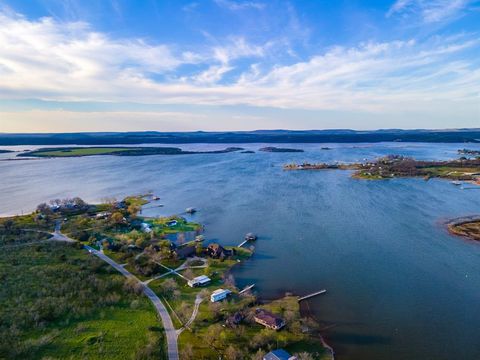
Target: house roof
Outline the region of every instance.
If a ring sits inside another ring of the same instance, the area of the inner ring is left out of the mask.
[[[218,289],[214,291],[213,290],[212,295],[217,295],[225,293],[229,294],[230,292],[231,294],[231,291],[227,289]]]
[[[292,357],[291,356],[289,353],[282,349],[278,349],[273,351],[272,351],[264,356],[263,360],[288,360]]]
[[[258,310],[254,317],[257,318],[262,321],[271,326],[275,326],[279,327],[283,325],[284,324],[284,320],[277,316],[265,310],[261,309],[262,310]]]
[[[200,275],[202,276],[195,277],[193,280],[193,281],[198,282],[206,281],[210,281],[210,278],[209,277],[205,275]]]

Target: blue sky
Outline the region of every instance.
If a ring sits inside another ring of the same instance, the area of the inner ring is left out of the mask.
[[[356,0],[316,1],[208,0],[196,1],[164,0],[106,0],[92,1],[70,0],[0,0],[0,132],[120,131],[135,130],[240,130],[276,128],[303,129],[345,128],[362,129],[391,128],[441,128],[480,127],[480,0]]]

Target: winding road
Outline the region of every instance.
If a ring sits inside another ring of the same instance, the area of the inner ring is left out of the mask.
[[[177,339],[178,335],[171,318],[166,308],[157,295],[153,291],[153,290],[124,268],[106,255],[89,246],[85,245],[84,247],[91,253],[98,257],[102,260],[106,262],[127,278],[132,278],[142,285],[143,291],[155,307],[162,320],[163,326],[166,333],[168,352],[168,360],[179,360],[178,345]]]

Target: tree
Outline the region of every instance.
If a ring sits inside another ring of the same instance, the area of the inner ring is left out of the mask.
[[[314,360],[314,356],[312,354],[305,352],[301,352],[294,355],[296,356],[298,360]]]
[[[242,360],[244,357],[242,352],[231,345],[229,346],[228,346],[225,352],[225,358],[228,360]]]
[[[171,298],[175,290],[178,290],[178,285],[173,279],[169,278],[170,279],[166,279],[161,285],[162,293],[166,298]]]
[[[266,354],[266,352],[261,349],[258,349],[256,353],[252,355],[252,360],[263,360],[263,359]]]
[[[213,346],[211,347],[217,348],[222,344],[221,335],[223,332],[223,327],[219,324],[215,324],[211,326],[210,326],[205,333],[204,338],[208,345]]]
[[[189,268],[187,268],[184,273],[184,276],[188,279],[193,279],[195,277],[193,271]]]
[[[193,350],[193,346],[189,343],[187,343],[180,352],[180,358],[183,360],[193,360],[195,359]]]
[[[128,206],[127,211],[130,215],[132,217],[136,217],[139,211],[140,211],[140,207],[136,205],[132,204]]]
[[[122,213],[118,212],[114,212],[111,216],[111,220],[114,225],[118,225],[123,224],[124,220],[124,217]]]

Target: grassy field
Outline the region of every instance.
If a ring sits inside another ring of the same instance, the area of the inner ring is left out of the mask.
[[[146,298],[126,291],[124,287],[124,278],[98,259],[90,256],[76,246],[52,242],[29,246],[21,246],[13,248],[0,248],[0,278],[2,282],[0,289],[0,358],[19,359],[130,359],[135,358],[148,359],[165,357],[163,332],[154,310]]]
[[[119,152],[124,151],[131,150],[134,148],[120,148],[98,147],[91,147],[87,148],[73,148],[57,149],[49,151],[49,150],[44,151],[40,150],[31,153],[32,156],[45,157],[77,157],[81,156],[104,155],[108,155]]]

